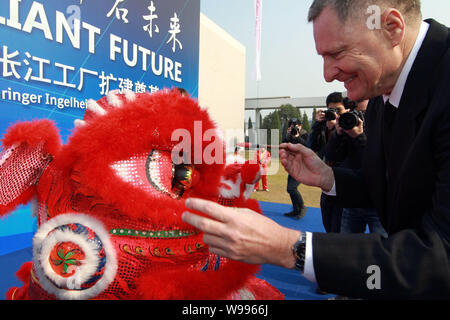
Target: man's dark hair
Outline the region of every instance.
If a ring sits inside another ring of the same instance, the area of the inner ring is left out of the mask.
[[[341,22],[345,23],[350,18],[356,19],[357,16],[364,17],[369,6],[374,5],[386,8],[388,7],[395,8],[400,11],[405,18],[420,18],[419,21],[421,20],[421,0],[314,0],[314,1],[309,10],[308,18],[308,22],[314,21],[322,12],[326,7],[331,6],[336,12]]]
[[[358,105],[358,103],[352,100],[347,97],[343,99],[343,104],[345,108],[345,109],[350,110],[354,110]]]
[[[296,123],[294,124],[301,126],[302,126],[302,122],[297,118],[293,118],[289,120],[288,123],[288,127],[292,126],[292,124]]]
[[[343,98],[342,93],[338,92],[334,92],[330,94],[329,94],[326,100],[326,106],[328,107],[330,103],[343,103]]]

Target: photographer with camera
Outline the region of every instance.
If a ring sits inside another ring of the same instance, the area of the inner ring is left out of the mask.
[[[306,213],[307,209],[304,204],[304,201],[298,189],[299,184],[294,178],[289,175],[287,182],[287,191],[290,196],[293,207],[292,211],[283,215],[290,217],[294,217],[300,219],[304,217]],[[302,124],[297,118],[293,118],[288,122],[288,126],[287,133],[284,139],[283,138],[283,143],[301,144],[306,146],[308,138],[308,133],[302,128]]]
[[[334,92],[327,96],[326,102],[327,110],[318,110],[315,117],[315,121],[312,126],[310,135],[308,145],[321,159],[324,159],[326,145],[335,129],[337,114],[340,114],[344,112],[345,108],[343,104],[343,98],[341,92]]]
[[[364,125],[365,121],[364,117],[368,102],[368,99],[357,103],[345,97],[344,101],[345,111],[337,117],[336,129],[332,135],[325,149],[325,157],[333,162],[340,162],[342,168],[357,170],[361,169],[363,153],[366,145],[367,138]],[[341,233],[364,233],[367,225],[371,233],[375,233],[387,237],[387,234],[382,225],[374,208],[344,208],[342,212],[341,225]]]
[[[312,127],[312,131],[310,135],[309,142],[310,148],[323,160],[330,166],[339,166],[339,163],[327,158],[325,152],[328,143],[337,128],[336,127],[337,119],[339,115],[344,113],[345,111],[342,94],[339,92],[334,92],[329,94],[326,100],[327,110],[319,110],[316,114],[315,122]],[[336,204],[333,197],[329,196],[322,192],[320,202],[323,225],[327,233],[339,233],[341,224],[342,208]]]

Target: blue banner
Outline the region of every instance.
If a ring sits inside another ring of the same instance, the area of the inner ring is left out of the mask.
[[[10,125],[19,121],[46,118],[53,119],[60,130],[64,142],[71,133],[74,119],[83,119],[88,99],[98,100],[112,90],[131,90],[135,92],[154,92],[164,88],[183,87],[192,97],[198,97],[199,38],[200,18],[200,0],[50,0],[42,1],[20,0],[3,0],[0,4],[0,131],[2,135]],[[7,219],[0,222],[0,237],[7,224]]]

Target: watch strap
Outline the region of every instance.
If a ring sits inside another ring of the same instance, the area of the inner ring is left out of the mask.
[[[292,248],[292,250],[295,260],[295,269],[303,273],[304,271],[305,260],[306,240],[306,233],[302,231],[298,241],[296,242]]]

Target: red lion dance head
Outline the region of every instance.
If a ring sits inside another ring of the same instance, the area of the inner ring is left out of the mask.
[[[227,189],[228,181],[254,183],[259,171],[246,164],[234,165],[225,170],[223,142],[217,133],[217,128],[206,111],[200,108],[197,102],[173,90],[152,94],[112,93],[96,102],[90,101],[83,120],[77,120],[75,130],[65,146],[61,144],[58,131],[52,121],[46,120],[19,123],[9,128],[3,140],[3,149],[0,155],[0,215],[5,215],[19,205],[36,199],[35,213],[38,218],[38,229],[33,240],[33,261],[24,264],[16,274],[25,285],[9,289],[7,299],[279,299],[283,296],[270,285],[254,276],[260,266],[249,265],[210,254],[199,231],[181,221],[181,214],[186,210],[185,198],[194,197],[260,210],[256,202],[238,192],[226,192],[220,197],[219,189]],[[216,161],[202,161],[205,155]]]

